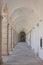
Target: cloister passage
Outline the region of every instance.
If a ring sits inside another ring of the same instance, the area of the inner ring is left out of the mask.
[[[36,65],[34,64],[39,65],[43,65],[43,0],[0,0],[0,65],[3,65],[1,64],[6,65]]]

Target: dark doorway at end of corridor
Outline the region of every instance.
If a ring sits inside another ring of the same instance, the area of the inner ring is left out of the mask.
[[[25,42],[26,40],[26,33],[23,31],[22,30],[19,34],[19,41],[21,42]]]

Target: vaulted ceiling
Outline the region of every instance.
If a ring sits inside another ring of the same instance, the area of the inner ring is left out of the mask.
[[[3,0],[5,4],[6,3],[7,3],[8,9],[9,18],[10,17],[12,17],[12,24],[18,33],[19,32],[22,30],[26,31],[27,34],[38,22],[43,21],[43,0]]]

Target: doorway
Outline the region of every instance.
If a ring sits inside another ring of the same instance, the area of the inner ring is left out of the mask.
[[[19,35],[20,39],[20,42],[25,42],[26,40],[26,33],[23,31],[21,31]]]

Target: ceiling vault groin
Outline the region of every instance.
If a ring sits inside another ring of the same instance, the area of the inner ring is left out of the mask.
[[[12,20],[12,24],[14,28],[14,30],[15,28],[18,33],[22,30],[23,30],[27,33],[36,25],[38,24],[36,23],[40,23],[38,22],[43,21],[43,14],[42,16],[43,12],[43,0],[39,1],[41,0],[5,0],[7,1],[4,0],[5,3],[7,3],[8,9],[8,14],[10,18],[11,16]]]

